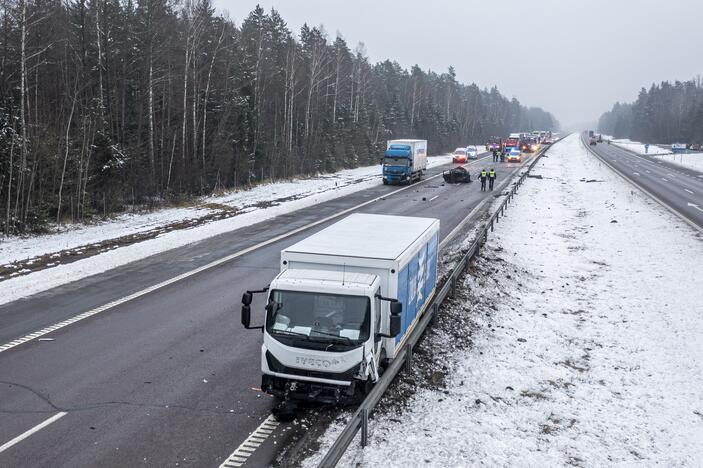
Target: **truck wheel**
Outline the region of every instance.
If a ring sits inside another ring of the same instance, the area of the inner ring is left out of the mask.
[[[383,181],[383,185],[388,185],[388,182],[384,177]]]

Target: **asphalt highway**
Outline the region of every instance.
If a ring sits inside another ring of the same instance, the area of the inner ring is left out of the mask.
[[[105,310],[100,313],[0,353],[0,466],[60,467],[189,466],[218,467],[269,415],[273,400],[259,391],[261,331],[243,329],[238,321],[242,291],[264,287],[278,273],[279,251],[335,221],[331,220],[271,243],[277,237],[378,197],[382,197],[358,210],[365,212],[440,218],[443,239],[486,197],[497,196],[522,165],[491,162],[487,154],[468,164],[473,176],[483,167],[495,167],[499,178],[495,192],[480,192],[478,181],[463,185],[444,184],[440,173],[451,165],[430,170],[423,181],[407,188],[382,185],[158,255],[0,307],[0,346],[230,255],[248,248],[245,254]],[[287,426],[278,426],[258,446],[247,462],[253,466],[268,464],[286,439]],[[253,303],[254,322],[263,318],[262,298]],[[703,183],[695,189],[703,193]]]
[[[600,143],[590,147],[602,160],[667,207],[690,224],[699,228],[703,228],[703,173],[658,159],[654,156],[640,155],[606,143]]]

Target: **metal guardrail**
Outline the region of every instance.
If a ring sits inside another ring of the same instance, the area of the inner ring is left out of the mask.
[[[420,321],[410,334],[406,343],[396,356],[358,408],[319,464],[318,468],[334,468],[338,462],[351,444],[357,433],[361,431],[361,447],[368,445],[368,422],[369,414],[375,407],[396,376],[403,368],[410,370],[412,363],[414,346],[418,343],[425,330],[439,309],[442,302],[448,297],[454,297],[458,280],[467,268],[475,255],[479,254],[481,248],[487,240],[488,232],[494,230],[494,226],[504,214],[505,210],[512,201],[519,188],[540,158],[550,147],[545,147],[540,150],[535,158],[524,171],[520,173],[502,202],[479,232],[476,238],[438,291],[433,297]]]

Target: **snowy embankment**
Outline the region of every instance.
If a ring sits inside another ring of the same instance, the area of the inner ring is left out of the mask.
[[[611,139],[612,144],[637,153],[643,155],[649,155],[662,160],[687,168],[703,172],[703,153],[691,153],[687,154],[679,153],[674,154],[671,150],[654,145],[650,145],[647,152],[644,144],[626,139],[621,139],[613,140],[610,136],[603,135],[603,138]]]
[[[639,142],[635,142],[628,139],[611,139],[611,143],[618,146],[642,155],[651,155],[670,154],[673,152],[669,149],[664,148],[654,145],[649,145],[648,151],[645,147],[645,144]]]
[[[381,184],[380,166],[375,165],[307,179],[301,179],[258,186],[250,190],[234,192],[220,197],[206,197],[194,208],[165,209],[152,213],[120,216],[113,220],[95,225],[66,230],[55,234],[32,237],[14,237],[0,241],[0,265],[69,249],[79,249],[83,246],[114,238],[156,229],[162,226],[199,217],[222,207],[238,210],[236,215],[228,218],[160,234],[155,238],[117,248],[70,263],[34,272],[0,282],[0,304],[5,303],[61,285],[93,275],[163,252],[248,226],[281,215],[370,188]],[[428,158],[428,167],[435,167],[451,162],[451,154]]]
[[[424,366],[434,369],[427,378],[408,377],[416,392],[403,404],[390,405],[370,423],[370,446],[362,450],[355,442],[339,466],[597,466],[627,465],[698,466],[703,457],[703,330],[701,278],[703,274],[703,239],[694,230],[611,172],[583,148],[576,134],[555,145],[532,171],[543,179],[528,179],[463,283],[460,299],[445,305],[441,314],[450,318],[432,328],[426,340],[434,348]],[[321,440],[323,452],[341,426],[335,423]],[[306,461],[311,466],[319,455]]]
[[[703,172],[703,153],[693,153],[685,154],[681,153],[679,154],[657,155],[656,158],[675,164],[679,166]]]

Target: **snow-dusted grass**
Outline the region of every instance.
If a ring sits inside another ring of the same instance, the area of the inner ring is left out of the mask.
[[[576,134],[553,147],[533,171],[544,179],[529,179],[490,239],[474,271],[463,284],[475,299],[456,306],[474,320],[479,330],[472,333],[473,347],[456,351],[452,362],[435,362],[438,369],[445,365],[454,370],[443,391],[420,387],[402,414],[379,414],[370,426],[371,445],[363,450],[353,445],[340,466],[641,466],[700,466],[703,454],[703,326],[701,279],[703,275],[703,241],[697,232],[622,181],[583,149]],[[340,427],[335,424],[322,441],[324,451]],[[604,181],[587,184],[586,178]]]
[[[614,139],[610,143],[621,147],[628,150],[644,155],[646,154],[651,155],[670,154],[673,152],[669,149],[664,148],[654,145],[650,144],[647,152],[645,149],[645,144],[639,142],[635,142],[628,139]]]
[[[307,179],[301,179],[258,186],[251,190],[235,192],[218,197],[208,197],[202,202],[220,204],[242,209],[242,214],[229,218],[204,224],[193,228],[173,231],[152,239],[119,248],[71,263],[50,268],[0,282],[0,304],[5,303],[93,275],[166,251],[234,230],[287,213],[382,184],[380,166],[375,165]],[[0,264],[88,244],[132,233],[139,232],[206,213],[208,209],[201,207],[169,209],[149,214],[121,216],[114,220],[96,225],[67,230],[56,234],[27,238],[11,238],[0,242]],[[433,167],[451,162],[451,154],[428,158],[428,166]],[[257,208],[256,203],[281,200],[271,206]]]
[[[703,153],[690,153],[688,154],[677,154],[661,155],[655,156],[659,159],[687,168],[692,169],[703,172]]]

